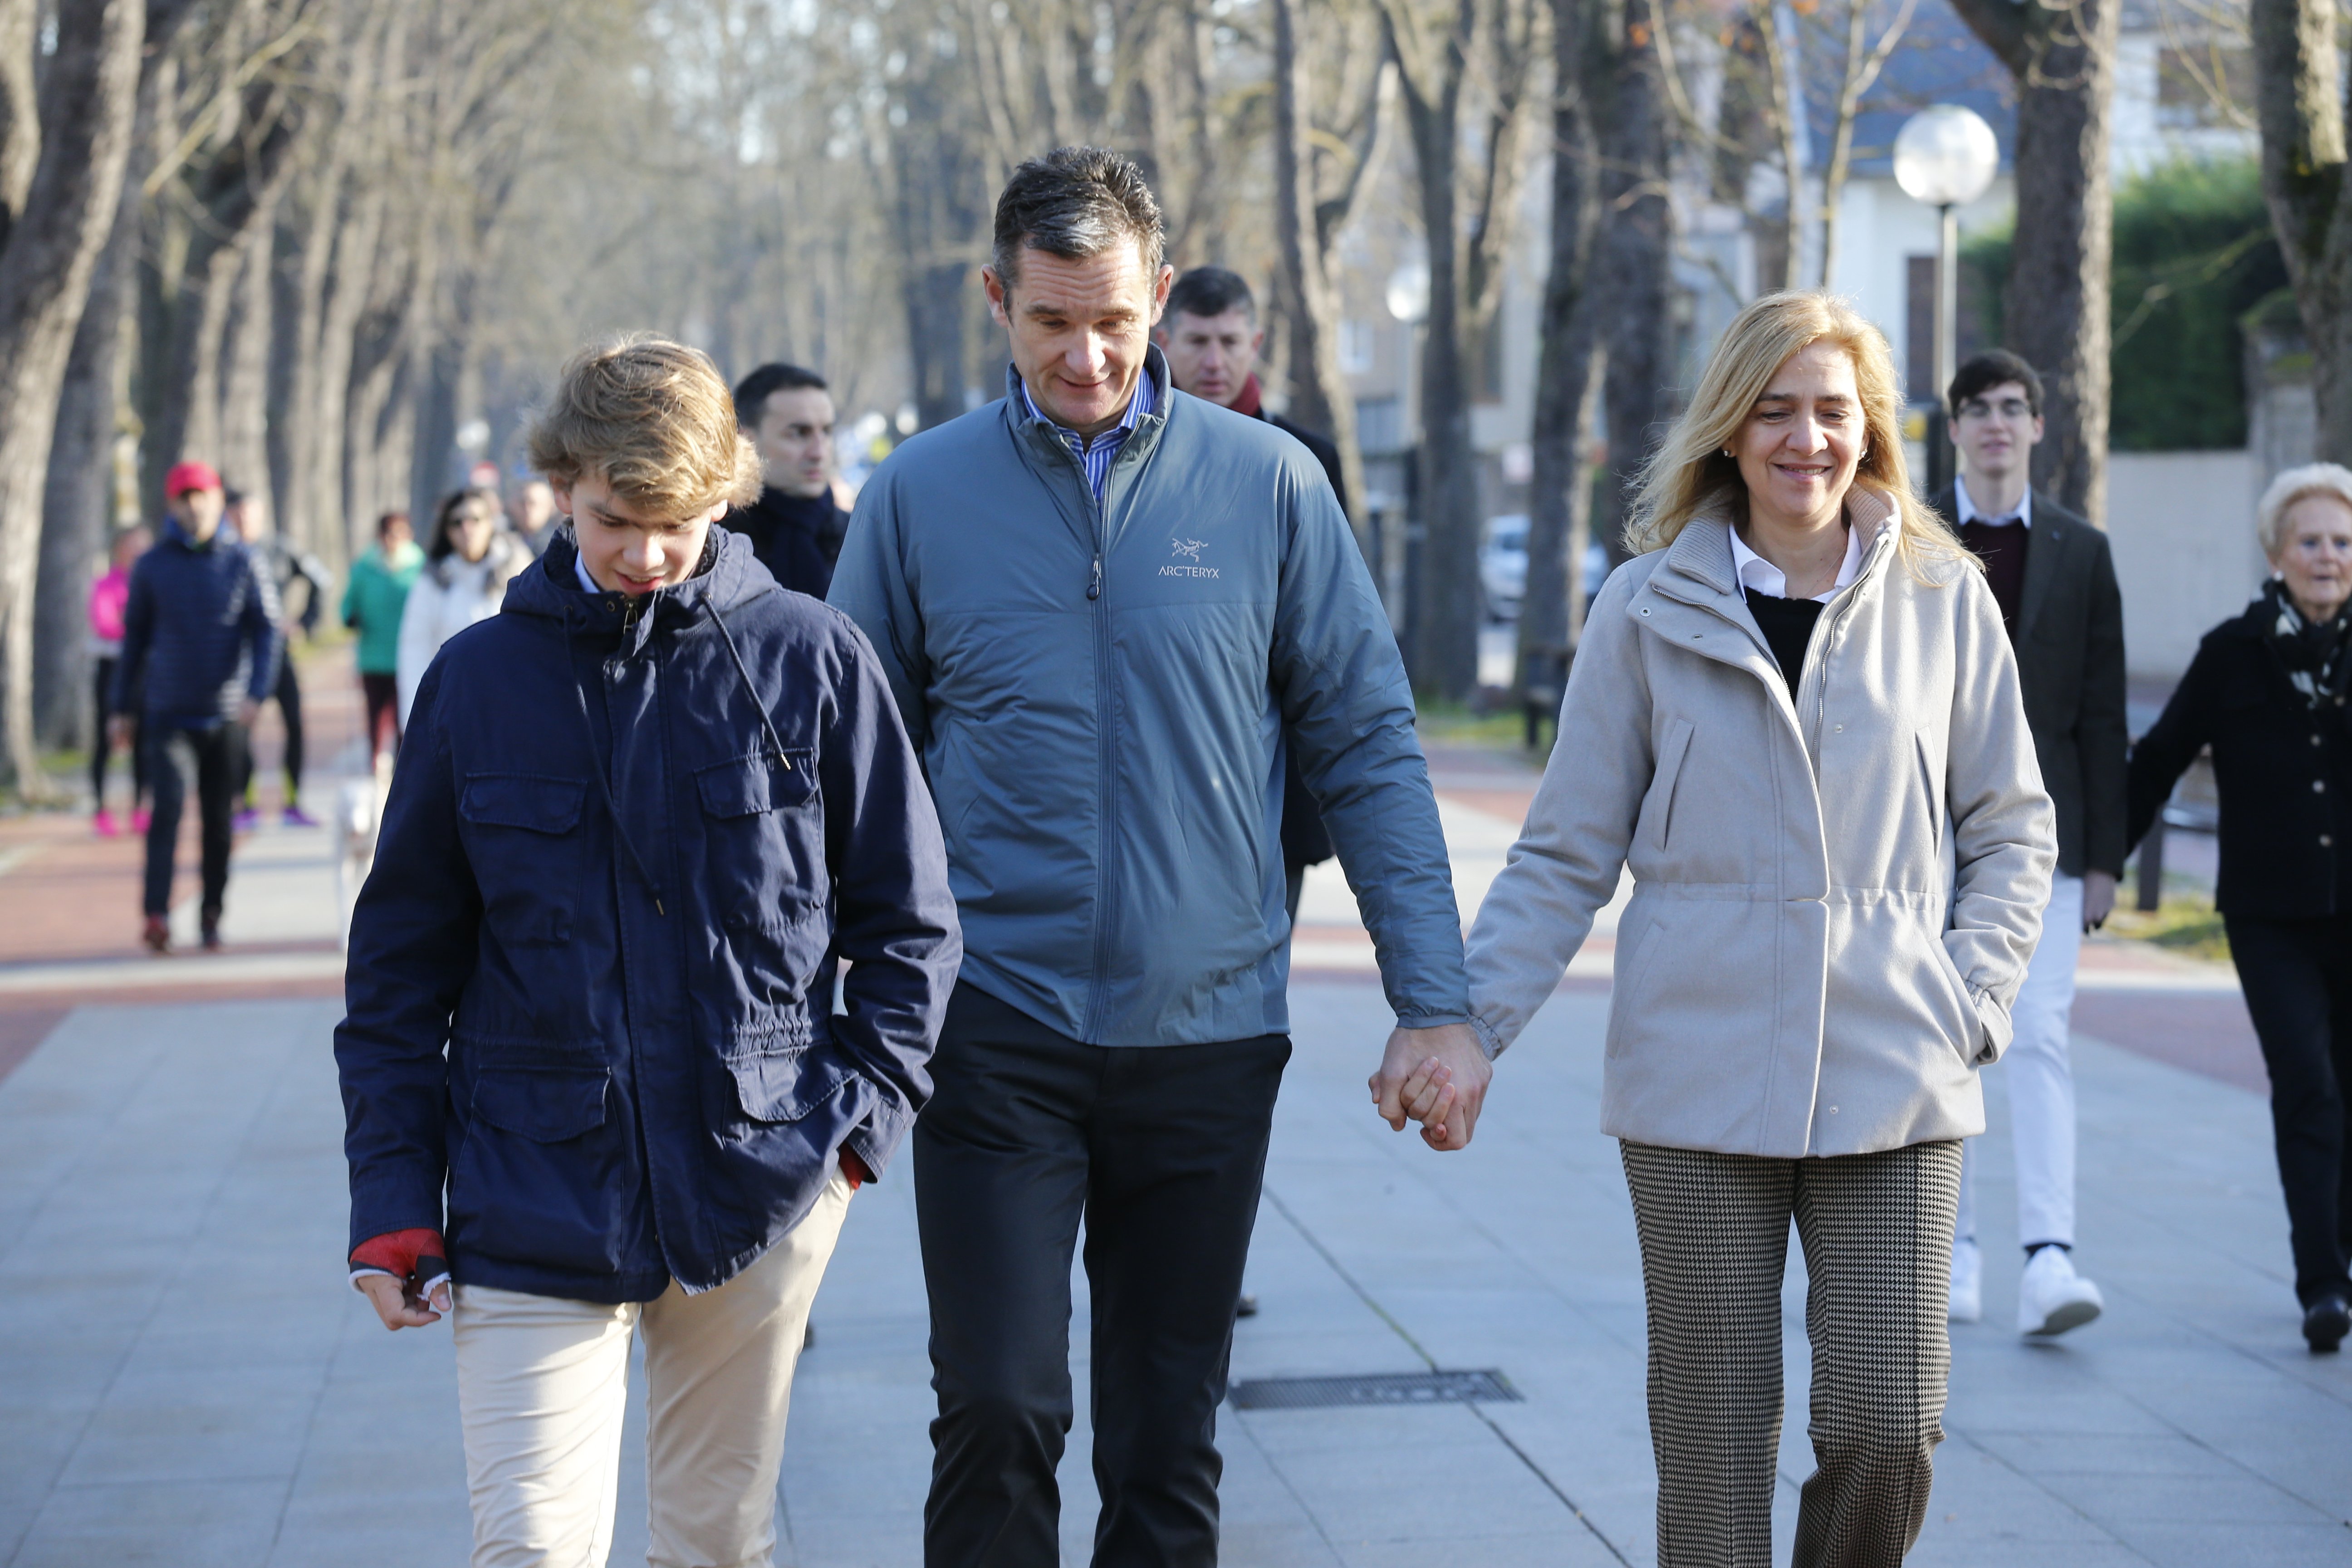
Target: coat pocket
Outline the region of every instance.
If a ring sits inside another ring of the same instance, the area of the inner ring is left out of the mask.
[[[796,1003],[804,995],[831,943],[824,813],[815,784],[814,752],[800,749],[735,758],[703,767],[694,774],[702,811],[704,883],[712,913],[724,937],[724,959],[735,968],[738,992],[758,1010],[774,1009]]]
[[[607,1124],[611,1074],[604,1068],[526,1068],[486,1067],[476,1075],[469,1103],[466,1140],[451,1168],[448,1194],[451,1247],[456,1250],[551,1269],[595,1274],[617,1269],[623,1215],[636,1201],[635,1182]]]
[[[1659,750],[1657,764],[1643,808],[1643,822],[1639,828],[1654,848],[1664,850],[1668,847],[1676,788],[1696,729],[1690,720],[1676,717],[1670,724]]]
[[[825,1054],[814,1054],[807,1047],[782,1051],[754,1054],[735,1058],[728,1064],[744,1117],[768,1127],[799,1122],[830,1100],[855,1076],[847,1066]]]
[[[571,939],[582,860],[580,828],[586,786],[581,780],[510,773],[467,773],[457,801],[461,837],[482,899],[487,924],[501,942],[519,946],[562,944]]]
[[[705,814],[719,820],[738,819],[775,810],[806,805],[814,794],[814,752],[802,747],[778,753],[764,752],[712,764],[697,771],[696,779]]]

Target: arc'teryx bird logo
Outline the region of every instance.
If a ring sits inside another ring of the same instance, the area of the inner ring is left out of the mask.
[[[1191,562],[1190,565],[1165,564],[1160,570],[1160,575],[1165,577],[1215,578],[1219,576],[1218,569],[1199,564],[1206,542],[1172,536],[1171,540],[1172,557]]]

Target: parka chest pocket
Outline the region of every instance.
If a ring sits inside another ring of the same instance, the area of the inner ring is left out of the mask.
[[[581,780],[509,773],[467,773],[457,801],[461,835],[492,931],[509,945],[560,944],[570,941],[583,860],[581,822],[586,786]]]
[[[827,888],[822,807],[816,787],[814,752],[803,747],[777,753],[769,750],[698,768],[695,779],[705,821],[708,870],[717,914],[730,928],[773,926],[785,921],[790,913],[824,903]]]

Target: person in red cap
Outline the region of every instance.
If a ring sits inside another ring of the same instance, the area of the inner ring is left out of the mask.
[[[148,752],[153,800],[146,843],[142,941],[158,954],[169,950],[168,917],[181,814],[193,777],[202,821],[202,941],[208,952],[221,946],[220,923],[229,870],[233,802],[248,724],[271,687],[279,649],[278,611],[274,584],[233,531],[222,530],[226,496],[219,475],[205,462],[182,461],[166,475],[167,516],[159,540],[132,570],[111,707],[117,741],[129,744],[135,701],[141,709],[140,734]]]

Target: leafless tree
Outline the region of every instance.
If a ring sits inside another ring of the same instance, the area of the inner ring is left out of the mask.
[[[2338,37],[2340,12],[2332,0],[2252,0],[2251,14],[2264,189],[2312,355],[2318,456],[2340,463],[2352,462],[2352,160],[2347,157],[2347,106]]]
[[[1360,513],[1366,491],[1355,405],[1341,363],[1339,338],[1342,313],[1334,270],[1336,246],[1372,172],[1377,168],[1397,74],[1377,14],[1361,5],[1322,6],[1320,16],[1301,0],[1271,0],[1275,108],[1271,140],[1276,239],[1280,254],[1276,296],[1287,339],[1285,356],[1291,416],[1309,426],[1329,431],[1341,455],[1342,476],[1350,502]],[[1320,116],[1310,58],[1337,67],[1323,73],[1339,107],[1339,116]],[[1326,47],[1317,50],[1307,34],[1322,22]]]
[[[1406,658],[1418,689],[1455,700],[1470,698],[1477,686],[1479,484],[1471,426],[1470,353],[1499,302],[1502,267],[1521,170],[1521,141],[1540,15],[1528,0],[1453,0],[1430,7],[1407,0],[1382,0],[1390,43],[1400,65],[1402,102],[1413,156],[1430,284],[1421,364],[1422,439],[1419,480],[1419,521],[1424,535]],[[1475,116],[1475,134],[1465,136],[1465,115]]]
[[[177,17],[170,0],[158,0],[153,17],[142,0],[89,0],[62,9],[55,19],[55,40],[37,94],[31,91],[31,71],[13,70],[0,103],[0,715],[9,771],[20,794],[39,798],[50,793],[38,762],[33,708],[34,606],[48,455],[67,365],[96,263],[112,230],[131,138],[141,47],[153,21],[169,27]],[[34,0],[8,0],[0,8],[0,48],[36,47]]]
[[[1622,41],[1612,41],[1606,0],[1551,0],[1553,55],[1549,260],[1542,305],[1540,350],[1532,437],[1532,468],[1527,572],[1517,629],[1517,686],[1525,694],[1564,664],[1582,628],[1584,556],[1591,526],[1591,464],[1595,380],[1603,361],[1598,293],[1591,274],[1592,251],[1601,219],[1601,174],[1593,111],[1607,102],[1609,68]]]
[[[2020,5],[2009,0],[1952,0],[1958,14],[2012,74],[2018,96],[2015,166],[2017,218],[2004,330],[2010,346],[2037,367],[2044,380],[2047,435],[2035,452],[2035,479],[2063,503],[2103,521],[2110,401],[2109,369],[2113,191],[2110,173],[2111,118],[2121,0],[2078,0]]]

